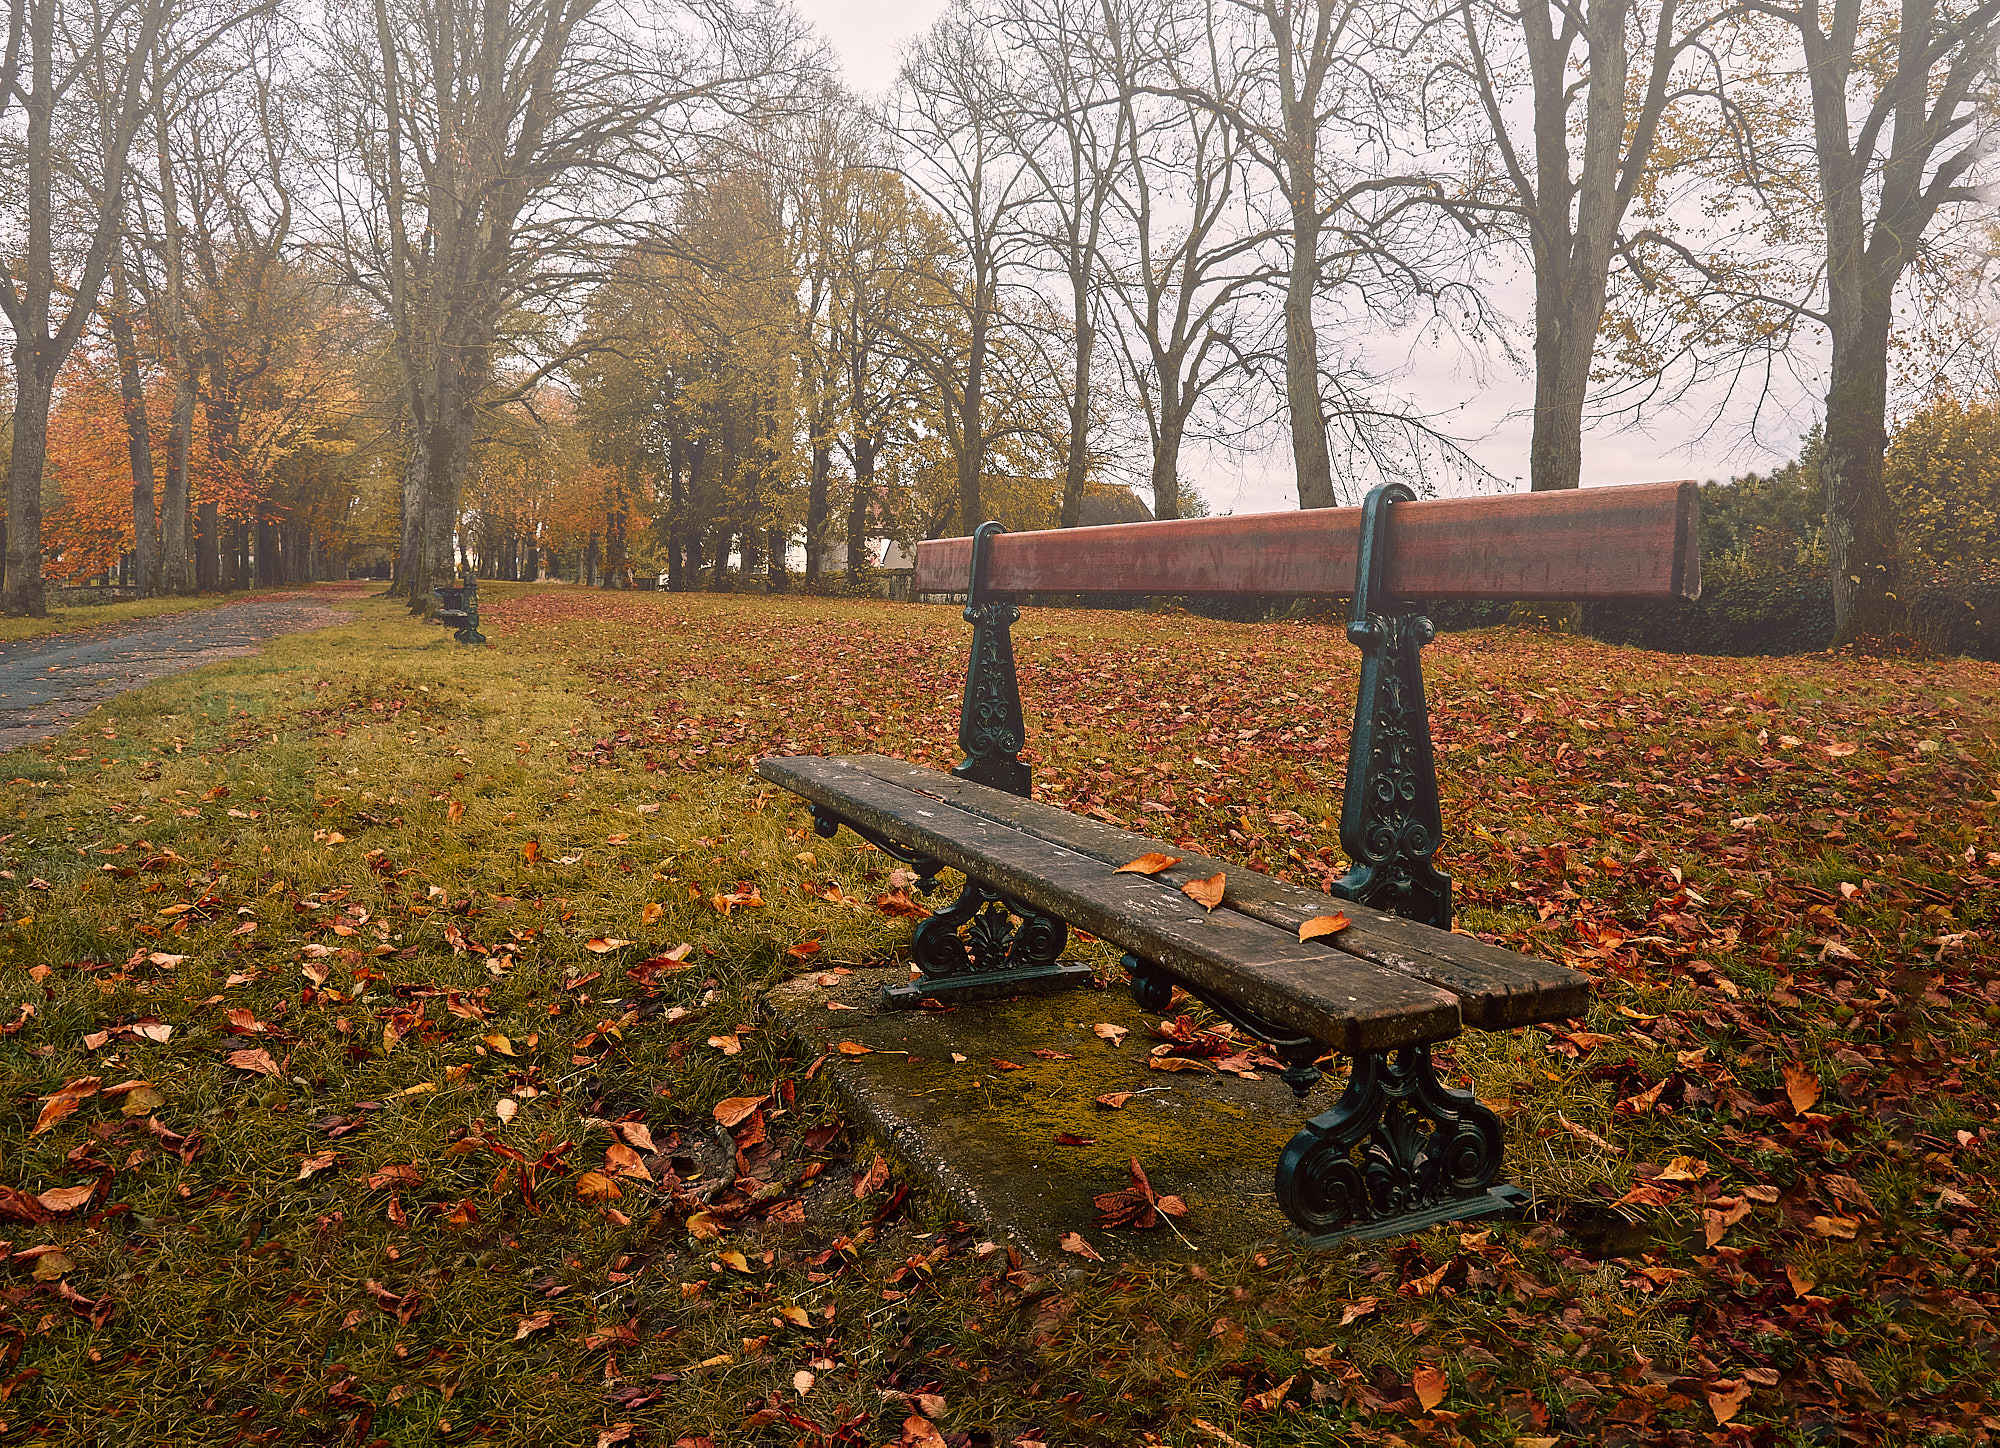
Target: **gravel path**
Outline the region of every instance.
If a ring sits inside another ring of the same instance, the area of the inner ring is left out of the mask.
[[[210,608],[0,644],[0,750],[12,749],[60,733],[96,705],[154,680],[225,659],[253,654],[263,641],[278,635],[325,628],[353,617],[333,603],[363,598],[372,584],[357,583],[333,589],[320,587],[308,592],[272,593]]]

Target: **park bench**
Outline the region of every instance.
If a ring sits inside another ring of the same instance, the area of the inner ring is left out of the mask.
[[[1120,948],[1139,1004],[1162,1013],[1178,985],[1271,1049],[1300,1100],[1320,1078],[1318,1063],[1330,1049],[1352,1061],[1341,1098],[1305,1124],[1282,1153],[1274,1180],[1279,1207],[1312,1240],[1409,1232],[1430,1224],[1518,1211],[1526,1195],[1498,1181],[1504,1133],[1493,1111],[1437,1079],[1430,1048],[1467,1028],[1496,1030],[1576,1017],[1587,1008],[1588,980],[1578,973],[1452,932],[1451,881],[1433,863],[1443,832],[1418,650],[1435,632],[1416,601],[1461,598],[1565,601],[1693,599],[1699,592],[1695,485],[1667,484],[1420,502],[1400,483],[1376,487],[1361,507],[1008,534],[999,524],[918,547],[916,589],[944,593],[964,578],[972,644],[958,737],[967,757],[948,774],[880,756],[762,758],[757,772],[810,802],[817,832],[829,838],[842,826],[917,870],[926,889],[947,866],[966,877],[959,899],[918,925],[912,951],[922,979],[885,989],[884,1005],[991,998],[1088,980],[1088,967],[1060,959],[1072,925]],[[1339,834],[1352,868],[1330,887],[1349,926],[1302,942],[1299,927],[1333,908],[1327,896],[1034,800],[1010,636],[1020,596],[1033,595],[1352,595],[1347,637],[1363,652]],[[1179,886],[1225,874],[1222,904],[1205,912]],[[1156,876],[1117,870],[1148,852],[1180,858]]]
[[[468,572],[459,583],[434,587],[433,593],[439,601],[439,609],[435,617],[437,622],[453,629],[455,641],[468,644],[483,644],[488,641],[478,630],[477,577]]]

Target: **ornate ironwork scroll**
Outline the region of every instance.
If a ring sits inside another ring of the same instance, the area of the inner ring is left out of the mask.
[[[1364,501],[1355,593],[1347,635],[1363,654],[1340,829],[1341,846],[1352,863],[1346,875],[1329,886],[1329,893],[1445,930],[1452,926],[1451,881],[1432,864],[1443,833],[1419,651],[1435,635],[1434,625],[1410,604],[1383,600],[1384,530],[1391,502],[1414,500],[1415,494],[1403,483],[1389,483],[1374,488]]]
[[[1007,530],[999,522],[983,522],[974,533],[972,559],[964,617],[974,628],[958,738],[967,755],[952,771],[954,775],[1025,797],[1031,795],[1031,770],[1017,758],[1027,736],[1011,646],[1011,625],[1019,619],[1018,607],[1005,595],[988,595],[984,585],[990,538]]]
[[[815,804],[811,810],[815,833],[823,838],[832,839],[843,826],[893,858],[917,870],[918,878],[912,886],[921,893],[930,894],[938,887],[937,874],[944,866],[936,860],[907,848],[879,832],[857,824],[823,805]]]
[[[1327,1043],[1273,1023],[1226,998],[1211,993],[1175,975],[1157,964],[1127,953],[1121,963],[1130,977],[1132,998],[1144,1011],[1164,1015],[1171,1006],[1173,989],[1178,986],[1197,997],[1230,1024],[1273,1049],[1285,1066],[1281,1078],[1301,1101],[1323,1076],[1316,1062],[1327,1052]]]
[[[1093,973],[1086,964],[1059,960],[1068,939],[1068,924],[970,878],[955,903],[918,924],[912,944],[913,957],[924,979],[883,989],[882,1003],[890,1008],[916,1005],[928,997],[943,1000],[977,999],[1088,983]]]
[[[1279,1207],[1309,1236],[1321,1244],[1344,1237],[1401,1234],[1439,1223],[1518,1211],[1528,1198],[1517,1187],[1492,1185],[1501,1165],[1504,1132],[1497,1117],[1468,1093],[1447,1088],[1438,1080],[1427,1044],[1356,1055],[1345,1091],[1332,1108],[1312,1118],[1290,1141],[1274,1174]]]

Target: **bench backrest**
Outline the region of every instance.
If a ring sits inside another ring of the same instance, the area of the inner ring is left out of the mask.
[[[1586,601],[1692,599],[1700,594],[1696,483],[1679,482],[1396,503],[1387,515],[1384,590],[1392,598]],[[1354,591],[1362,509],[1340,508],[1000,534],[990,539],[984,587],[1000,595],[1033,593],[1203,595],[1264,594],[1347,596]],[[961,593],[966,589],[974,540],[960,537],[922,542],[917,548],[914,587],[921,593]]]

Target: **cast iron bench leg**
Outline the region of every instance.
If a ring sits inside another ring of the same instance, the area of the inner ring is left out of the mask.
[[[1345,1238],[1408,1234],[1439,1223],[1519,1213],[1528,1194],[1508,1185],[1495,1186],[1504,1148],[1504,1126],[1474,1095],[1444,1086],[1436,1076],[1428,1044],[1356,1054],[1346,1088],[1332,1108],[1310,1119],[1289,1142],[1276,1168],[1274,1187],[1280,1208],[1313,1245],[1324,1246]],[[1128,954],[1124,959],[1136,1002],[1155,1015],[1168,1010],[1175,985],[1189,991],[1226,1020],[1274,1049],[1287,1066],[1281,1077],[1301,1101],[1322,1075],[1316,1063],[1325,1053],[1325,1043],[1283,1029],[1176,977],[1155,964]]]
[[[1315,1246],[1347,1238],[1404,1235],[1442,1223],[1518,1213],[1529,1201],[1526,1192],[1510,1185],[1494,1185],[1503,1158],[1504,1130],[1498,1118],[1470,1094],[1447,1087],[1438,1080],[1428,1044],[1355,1055],[1346,1089],[1332,1108],[1310,1119],[1288,1144],[1277,1166],[1274,1185],[1281,1210]]]

